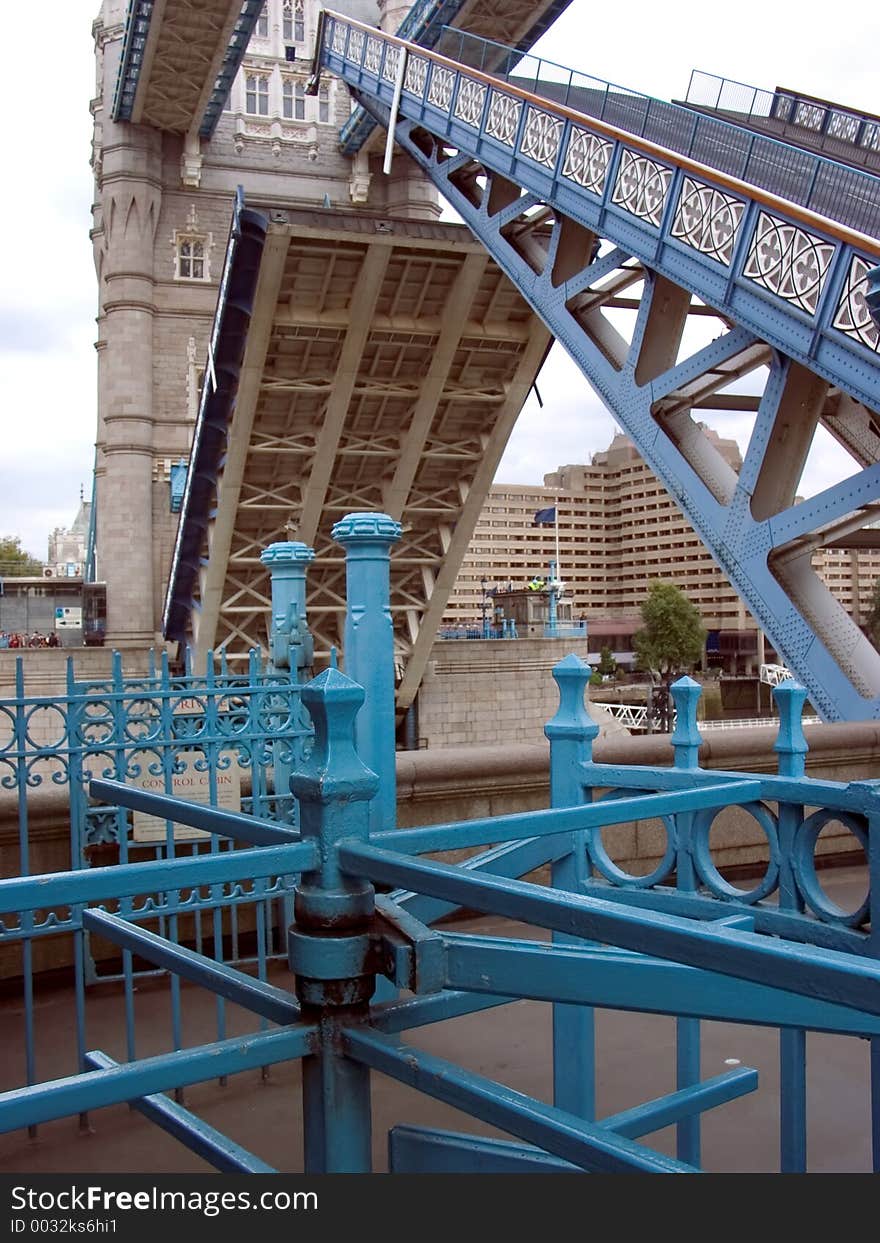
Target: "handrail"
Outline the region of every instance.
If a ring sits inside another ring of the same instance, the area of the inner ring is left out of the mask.
[[[791,104],[804,103],[815,106],[830,114],[880,128],[880,115],[781,85],[770,88],[760,87],[703,70],[692,70],[685,102],[694,107],[704,107],[722,111],[742,112],[746,115],[780,120],[788,124],[807,129],[814,133],[821,133],[821,129],[815,129],[801,121],[780,114],[774,110],[779,101],[786,101]],[[753,102],[759,98],[767,100],[769,111],[765,113],[755,113],[753,107],[748,110],[726,107],[720,102],[727,86],[739,88],[752,94]],[[709,80],[719,85],[715,103],[709,103],[696,97],[695,84],[698,79]],[[877,147],[863,143],[840,134],[830,134],[839,142],[849,144],[857,150],[877,153]]]
[[[455,73],[465,72],[469,78],[491,87],[503,82],[505,93],[618,142],[624,142],[648,154],[748,198],[856,249],[880,259],[880,240],[797,203],[791,201],[641,136],[522,88],[480,70],[464,66],[432,50],[423,48],[350,17],[327,9],[326,17],[362,31],[367,35],[415,54]],[[773,143],[786,150],[800,150],[768,138]],[[321,57],[321,49],[316,45],[316,60]]]

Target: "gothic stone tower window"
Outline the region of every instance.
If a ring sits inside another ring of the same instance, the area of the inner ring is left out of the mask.
[[[295,42],[300,43],[304,41],[304,0],[284,0],[282,11],[282,36],[285,43]]]
[[[304,84],[285,77],[282,81],[282,113],[284,118],[289,119],[304,120],[306,114],[305,91]]]
[[[251,73],[246,75],[245,110],[248,114],[268,116],[269,90],[269,75]]]
[[[177,234],[175,241],[175,280],[206,281],[210,279],[206,239],[204,235]]]

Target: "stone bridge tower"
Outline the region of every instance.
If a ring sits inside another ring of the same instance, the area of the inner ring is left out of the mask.
[[[317,0],[266,0],[211,137],[199,137],[199,121],[183,115],[179,103],[187,72],[198,63],[188,31],[189,0],[166,5],[162,21],[175,21],[183,60],[147,48],[140,75],[149,75],[149,92],[140,83],[128,120],[113,120],[129,6],[125,0],[105,0],[93,28],[97,68],[92,165],[95,179],[93,242],[98,285],[98,405],[96,471],[96,578],[107,583],[107,642],[122,648],[142,648],[160,642],[161,609],[176,529],[177,475],[189,454],[208,339],[216,302],[236,187],[243,186],[250,207],[324,206],[432,218],[440,214],[434,190],[397,154],[391,178],[374,175],[381,166],[382,147],[347,158],[338,150],[338,134],[351,109],[346,88],[328,77],[315,98],[305,94],[319,11]],[[390,0],[350,0],[337,6],[368,22],[396,29],[409,7]],[[217,3],[222,14],[236,7]]]

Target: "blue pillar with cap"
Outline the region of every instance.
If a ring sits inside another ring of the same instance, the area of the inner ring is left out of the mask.
[[[379,784],[375,774],[361,762],[354,744],[354,718],[365,699],[362,688],[332,666],[303,688],[303,701],[314,723],[315,735],[312,752],[293,774],[290,787],[299,800],[302,838],[317,841],[318,868],[302,875],[295,889],[295,920],[288,933],[288,954],[304,1019],[316,1022],[320,1034],[313,1053],[304,1059],[302,1079],[306,1173],[361,1173],[371,1171],[370,1070],[340,1052],[342,1027],[365,1018],[375,983],[369,927],[374,911],[374,890],[369,881],[340,871],[335,847],[341,838],[365,841],[369,835],[369,804]]]
[[[385,513],[350,513],[334,525],[331,536],[345,549],[347,603],[343,642],[343,661],[346,674],[364,688],[366,699],[355,726],[355,737],[358,753],[379,779],[378,792],[370,808],[370,831],[393,828],[396,824],[395,676],[393,629],[390,602],[390,556],[392,545],[401,539],[402,525]]]
[[[269,659],[267,672],[271,675],[289,676],[291,682],[304,683],[310,678],[314,655],[314,641],[308,627],[306,607],[306,572],[315,554],[313,549],[304,543],[295,541],[280,541],[269,545],[260,555],[261,562],[270,570],[271,592],[271,621],[269,639]],[[272,743],[274,787],[278,802],[276,813],[280,820],[292,817],[289,794],[291,764],[301,753],[300,738],[291,746],[284,742]],[[289,708],[289,695],[279,705],[282,720],[286,718]],[[308,724],[305,714],[301,709],[301,723],[305,728]]]

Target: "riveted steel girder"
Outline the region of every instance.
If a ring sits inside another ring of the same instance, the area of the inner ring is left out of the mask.
[[[387,126],[401,56],[407,57],[394,132],[396,140],[430,177],[575,361],[666,486],[826,720],[880,717],[880,654],[813,568],[812,555],[821,548],[870,546],[880,503],[880,337],[865,304],[866,274],[880,256],[880,241],[852,227],[854,218],[873,230],[876,221],[829,181],[834,169],[820,167],[824,197],[792,202],[726,171],[722,148],[712,167],[698,161],[686,142],[665,147],[523,88],[513,77],[501,80],[330,14],[318,58],[348,83],[358,101]],[[824,425],[853,456],[852,476],[806,501],[798,501],[797,486],[818,426]],[[739,474],[724,461],[692,412],[717,407],[755,410],[752,432]],[[701,342],[691,326],[706,315],[715,316],[717,336]],[[839,219],[819,214],[816,205],[838,211]],[[735,390],[748,378],[750,395]]]

